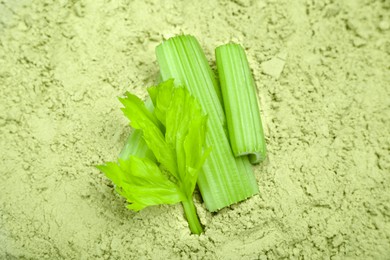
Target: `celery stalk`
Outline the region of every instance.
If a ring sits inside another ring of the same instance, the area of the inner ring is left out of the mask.
[[[143,135],[142,130],[134,129],[133,130],[129,135],[126,142],[119,155],[119,158],[125,160],[129,159],[130,155],[134,155],[141,158],[147,158],[153,161],[154,162],[156,162],[156,159],[153,153],[149,148],[143,138]],[[149,111],[153,111],[153,104],[150,99],[145,100],[145,104]]]
[[[266,158],[266,147],[256,91],[254,80],[251,73],[244,49],[238,44],[231,44],[219,46],[215,51],[217,65],[227,121],[228,130],[232,149],[235,156],[240,156],[249,154],[250,163],[258,163]]]
[[[162,80],[166,80],[174,77],[176,85],[184,85],[189,91],[199,102],[204,112],[208,114],[208,118],[206,144],[212,148],[209,158],[206,161],[198,178],[198,185],[206,206],[209,211],[215,211],[232,204],[243,200],[259,192],[254,173],[247,157],[243,157],[235,158],[230,147],[225,127],[226,121],[223,109],[218,92],[218,84],[215,78],[204,54],[197,40],[192,36],[176,36],[165,41],[156,48],[156,53],[157,59],[160,69]]]

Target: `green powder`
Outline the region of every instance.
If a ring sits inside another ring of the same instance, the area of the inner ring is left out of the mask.
[[[255,1],[247,0],[225,1],[83,1],[51,1],[5,0],[0,3],[0,171],[0,259],[304,259],[390,259],[390,91],[390,5],[388,1]],[[258,89],[269,156],[268,161],[255,168],[261,194],[213,214],[206,211],[198,194],[196,200],[201,222],[207,227],[201,236],[191,235],[180,205],[152,207],[137,213],[126,210],[124,201],[116,195],[109,181],[92,166],[116,158],[130,131],[116,98],[129,90],[146,98],[145,86],[152,85],[159,74],[154,49],[163,39],[181,33],[191,33],[197,37],[211,62],[215,46],[231,41],[238,42],[245,47]]]

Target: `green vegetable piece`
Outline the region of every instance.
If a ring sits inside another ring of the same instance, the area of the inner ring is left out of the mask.
[[[163,204],[176,204],[184,199],[182,195],[175,184],[170,181],[160,170],[156,163],[147,158],[139,158],[131,155],[128,160],[123,160],[119,159],[118,163],[114,163],[110,162],[105,165],[97,167],[116,185],[116,189],[119,194],[127,199],[127,201],[131,203],[127,207],[132,210],[138,211],[148,206]]]
[[[218,47],[215,52],[217,65],[224,104],[230,141],[233,152],[235,156],[249,155],[250,163],[258,163],[266,158],[266,146],[260,114],[255,85],[249,66],[244,49],[238,44],[227,44]]]
[[[221,102],[221,97],[219,88],[216,80],[204,54],[197,40],[192,36],[176,36],[165,41],[156,48],[157,61],[160,67],[160,73],[163,80],[174,78],[177,85],[183,85],[198,100],[203,111],[208,114],[207,132],[206,141],[207,146],[212,146],[212,150],[199,175],[198,184],[204,201],[206,206],[209,211],[215,211],[243,200],[259,192],[256,180],[254,176],[252,167],[247,157],[235,158],[232,152],[227,135],[226,122],[225,116]],[[149,92],[153,101],[153,93]]]
[[[153,153],[149,148],[146,143],[143,137],[142,131],[137,129],[133,129],[131,133],[129,135],[124,146],[121,151],[119,155],[119,158],[125,160],[129,159],[130,155],[134,155],[141,158],[147,158],[155,162],[157,161]],[[146,108],[150,111],[153,112],[154,109],[152,101],[149,98],[145,103]]]
[[[165,138],[168,144],[175,148],[178,168],[178,172],[181,173],[178,177],[180,180],[187,179],[182,185],[187,185],[182,190],[189,191],[188,196],[191,195],[195,187],[198,173],[202,166],[211,149],[209,148],[203,152],[204,149],[207,117],[203,115],[202,110],[200,106],[193,97],[189,95],[188,91],[181,87],[177,88],[174,87],[173,80],[169,80],[158,87],[149,88],[149,92],[151,96],[156,95],[156,99],[152,98],[155,102],[155,113],[161,121],[166,121],[166,129]]]
[[[205,142],[207,117],[203,114],[197,101],[182,87],[175,87],[172,80],[160,84],[149,91],[154,93],[152,98],[155,102],[155,112],[150,112],[139,98],[127,92],[126,97],[119,100],[124,104],[123,112],[130,120],[130,125],[134,128],[142,131],[143,137],[146,143],[155,156],[160,165],[147,158],[141,158],[133,156],[126,160],[120,160],[116,163],[109,163],[98,167],[107,177],[113,181],[119,194],[126,198],[129,203],[128,208],[137,211],[152,205],[182,203],[191,231],[196,234],[200,234],[203,230],[198,218],[192,198],[199,172],[209,153],[211,148],[205,149]],[[166,128],[163,134],[164,125],[158,120],[165,117]],[[170,94],[169,99],[163,96]]]
[[[153,153],[149,148],[143,138],[143,135],[141,130],[133,130],[129,135],[123,148],[118,157],[124,160],[128,159],[131,155],[134,155],[140,158],[147,158],[155,162],[156,162],[156,159]]]

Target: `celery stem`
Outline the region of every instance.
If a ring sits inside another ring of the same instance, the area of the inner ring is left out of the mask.
[[[182,201],[182,203],[187,220],[189,224],[190,229],[193,234],[201,234],[203,231],[202,225],[201,225],[192,199],[190,198],[186,199],[188,200]]]

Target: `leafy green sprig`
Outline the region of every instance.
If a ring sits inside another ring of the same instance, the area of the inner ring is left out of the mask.
[[[205,143],[207,116],[203,114],[202,109],[197,101],[184,87],[175,87],[172,79],[161,83],[157,86],[147,89],[155,107],[153,113],[147,109],[143,101],[131,93],[126,93],[126,98],[120,98],[121,103],[125,106],[121,109],[130,122],[131,127],[142,131],[144,140],[157,159],[157,163],[146,157],[142,158],[131,155],[126,160],[120,159],[116,162],[109,162],[98,167],[116,186],[117,192],[127,200],[129,209],[138,211],[148,206],[163,204],[175,204],[181,202],[191,231],[195,234],[199,234],[203,232],[192,198],[199,172],[211,150],[210,147],[205,149]]]

